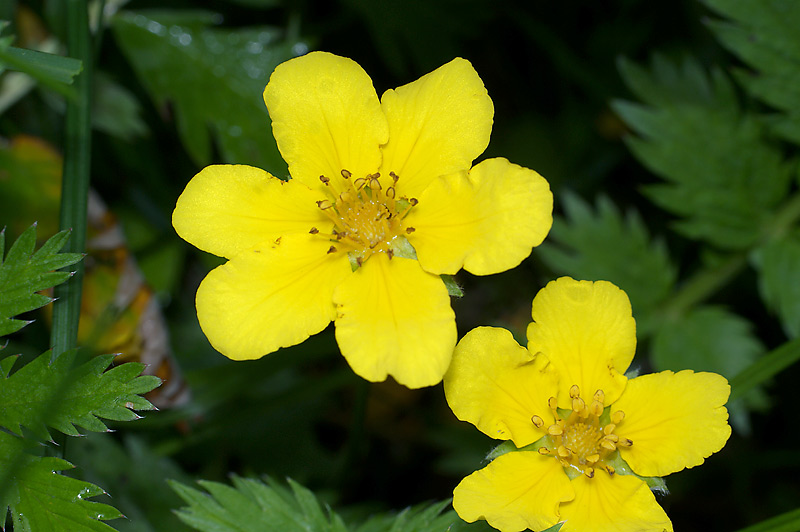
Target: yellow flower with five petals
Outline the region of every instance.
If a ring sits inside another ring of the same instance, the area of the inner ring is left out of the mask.
[[[705,458],[722,449],[731,433],[725,406],[731,388],[721,375],[686,370],[675,373],[668,371],[629,378],[624,375],[633,358],[636,344],[635,325],[627,295],[611,283],[579,281],[564,277],[551,282],[534,297],[527,349],[519,346],[507,330],[488,327],[473,329],[459,343],[443,382],[448,403],[458,418],[471,423],[490,437],[513,442],[512,450],[495,458],[489,465],[463,479],[454,491],[453,506],[462,519],[471,522],[482,519],[503,532],[541,531],[563,521],[562,532],[657,532],[674,530],[643,477],[659,477],[702,464]]]
[[[196,302],[199,324],[213,347],[233,360],[255,359],[283,347],[298,344],[335,321],[335,335],[341,352],[355,372],[370,381],[382,381],[389,375],[410,388],[437,384],[447,369],[456,341],[455,319],[441,274],[454,274],[462,268],[478,276],[497,273],[517,266],[544,239],[552,223],[552,196],[547,183],[538,173],[498,157],[471,164],[487,148],[493,120],[493,104],[479,76],[468,61],[458,58],[410,84],[385,92],[379,101],[369,76],[352,60],[319,51],[279,64],[263,92],[278,147],[292,176],[285,182],[260,169],[242,165],[215,165],[205,168],[191,180],[177,202],[172,221],[178,235],[202,250],[227,258],[229,262],[211,271],[198,288]]]

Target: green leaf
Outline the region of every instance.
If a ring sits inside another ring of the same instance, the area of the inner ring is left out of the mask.
[[[787,335],[791,338],[800,337],[800,237],[796,235],[789,235],[784,238],[772,240],[754,252],[753,261],[760,272],[759,281],[759,286],[762,299],[772,311],[776,312]]]
[[[628,294],[641,329],[649,328],[644,324],[649,312],[669,295],[675,283],[676,269],[670,260],[666,247],[661,240],[652,240],[639,214],[631,209],[626,216],[605,196],[598,197],[596,210],[576,195],[567,193],[561,196],[566,217],[556,217],[548,240],[537,249],[538,256],[552,269],[559,274],[565,274],[577,279],[610,281],[622,288]]]
[[[0,231],[0,336],[7,335],[20,329],[30,322],[11,318],[17,315],[44,306],[53,300],[49,296],[37,293],[62,283],[69,278],[70,272],[58,272],[54,270],[74,264],[81,260],[82,255],[77,253],[58,253],[69,237],[69,231],[63,231],[50,238],[39,250],[34,253],[36,238],[36,223],[24,231],[11,247],[4,260],[2,255],[5,245],[5,230]]]
[[[7,69],[26,73],[41,83],[67,96],[74,96],[74,90],[70,86],[82,69],[82,62],[74,58],[60,56],[35,50],[24,49],[10,46],[14,36],[2,36],[0,40],[0,73]],[[0,34],[9,22],[0,21]]]
[[[734,401],[756,387],[762,384],[788,367],[800,360],[800,339],[794,339],[773,350],[753,363],[730,379],[731,391],[730,401]]]
[[[755,243],[775,206],[785,198],[795,164],[784,160],[780,149],[766,141],[764,127],[755,117],[740,113],[732,85],[718,69],[706,74],[693,59],[685,59],[679,66],[655,57],[650,73],[626,61],[620,61],[620,70],[628,85],[646,105],[622,101],[614,102],[614,109],[639,136],[626,139],[630,149],[645,166],[664,179],[666,183],[648,186],[645,191],[653,202],[680,217],[676,229],[687,237],[704,240],[718,247],[729,249],[747,249]]]
[[[792,0],[705,0],[705,4],[730,20],[708,22],[710,26],[721,43],[738,56],[751,68],[747,70],[740,69],[736,72],[737,78],[748,91],[757,98],[786,113],[772,118],[772,125],[775,131],[800,144],[800,35],[796,30],[800,25],[800,4]]]
[[[738,532],[797,532],[800,528],[800,508],[790,511],[748,527],[740,529]]]
[[[21,435],[21,427],[26,427],[44,441],[50,438],[47,426],[76,437],[79,433],[76,425],[91,431],[104,431],[108,428],[99,418],[121,421],[128,421],[139,418],[132,410],[150,410],[154,407],[145,399],[139,395],[150,391],[159,385],[160,379],[153,376],[139,376],[145,365],[137,363],[126,363],[104,372],[113,360],[114,355],[104,355],[92,358],[86,363],[73,367],[75,351],[70,351],[50,363],[50,352],[44,353],[9,376],[7,372],[13,363],[3,363],[3,373],[0,377],[0,425],[13,432]]]
[[[30,454],[30,445],[22,439],[0,430],[0,514],[3,522],[10,509],[14,532],[58,531],[63,532],[101,532],[114,530],[102,521],[124,517],[117,510],[108,505],[88,500],[104,493],[102,489],[90,483],[68,477],[57,472],[73,467],[69,462],[53,457],[38,457]]]
[[[691,310],[679,318],[666,321],[654,336],[651,349],[651,360],[656,370],[670,370],[677,371],[686,369],[715,372],[730,380],[754,363],[765,351],[764,346],[752,332],[750,322],[722,308],[709,306],[700,306]],[[746,432],[749,428],[745,407],[762,407],[765,399],[760,388],[750,389],[746,404],[729,404],[733,423],[741,430]]]
[[[189,506],[179,509],[177,514],[182,521],[197,530],[204,532],[249,532],[255,530],[266,532],[345,532],[352,530],[359,532],[430,532],[448,530],[452,531],[465,530],[467,526],[452,512],[441,513],[449,501],[409,508],[399,513],[390,513],[374,515],[358,527],[348,527],[337,514],[322,505],[312,492],[289,479],[290,490],[267,477],[266,482],[233,476],[233,486],[215,482],[198,481],[204,492],[174,481],[170,482],[172,487]]]
[[[277,176],[288,175],[271,133],[270,120],[262,98],[264,88],[275,66],[305,50],[305,44],[284,39],[279,31],[273,28],[217,29],[207,27],[213,19],[205,12],[182,11],[179,16],[167,11],[154,10],[146,12],[123,12],[113,19],[113,29],[119,44],[147,90],[158,106],[163,108],[168,101],[172,102],[178,131],[186,149],[198,165],[206,165],[212,162],[211,131],[216,139],[223,159],[227,162],[252,165],[267,169]]]

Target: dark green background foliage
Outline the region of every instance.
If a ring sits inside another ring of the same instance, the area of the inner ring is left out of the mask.
[[[34,453],[62,456],[76,467],[58,476],[64,493],[80,488],[100,506],[76,505],[72,518],[94,523],[75,530],[165,531],[200,530],[445,530],[487,530],[486,524],[461,524],[444,502],[461,477],[481,467],[493,443],[471,426],[454,420],[439,386],[411,392],[390,382],[371,385],[354,376],[337,350],[331,328],[304,343],[251,362],[231,362],[211,348],[198,327],[193,300],[199,281],[219,261],[180,241],[170,226],[174,202],[189,179],[208,163],[225,162],[255,165],[285,178],[287,170],[276,149],[261,93],[275,65],[315,48],[354,58],[371,75],[378,93],[413,80],[459,55],[472,61],[496,106],[492,139],[485,156],[504,156],[547,177],[556,197],[556,218],[550,237],[518,269],[488,278],[456,275],[466,295],[454,301],[460,336],[479,324],[508,327],[523,344],[532,296],[548,281],[562,275],[612,281],[629,293],[638,327],[637,371],[694,369],[721,372],[734,385],[730,410],[734,433],[726,448],[699,467],[667,478],[671,494],[660,499],[678,530],[736,530],[761,522],[754,530],[800,530],[797,512],[783,518],[784,529],[762,521],[796,509],[800,500],[800,435],[795,394],[800,354],[800,203],[798,161],[800,123],[800,2],[789,0],[547,2],[480,0],[301,0],[131,1],[125,4],[105,0],[106,13],[93,38],[92,185],[123,226],[128,247],[162,307],[174,357],[192,394],[188,402],[123,424],[148,404],[138,395],[150,389],[131,365],[104,372],[111,360],[104,356],[62,368],[35,357],[49,348],[46,320],[32,312],[19,318],[37,321],[6,338],[0,385],[0,448],[32,461],[20,435],[47,442],[51,434],[114,430],[37,446]],[[18,135],[36,136],[63,151],[65,99],[73,98],[75,63],[33,59],[36,83],[0,91],[0,140],[3,150]],[[25,66],[18,53],[33,32],[24,21],[39,20],[39,41],[65,42],[64,1],[10,1],[0,3],[0,19],[11,21],[0,36],[1,82]],[[62,383],[92,377],[98,396],[76,400],[80,408],[22,413],[6,409],[2,396],[39,378]],[[41,227],[55,226],[53,210],[1,199],[15,165],[0,149],[0,227],[9,226],[5,253],[20,231],[41,217]],[[10,318],[48,302],[29,288],[43,282],[35,270],[19,304],[0,316],[0,334],[9,334],[27,323]],[[59,457],[25,465],[31,478],[70,467]],[[0,511],[5,509],[15,495],[0,488]],[[61,267],[75,257],[64,254],[51,257]],[[27,232],[26,257],[34,251]]]

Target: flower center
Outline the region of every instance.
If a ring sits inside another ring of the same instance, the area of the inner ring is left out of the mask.
[[[628,439],[621,439],[614,432],[625,416],[624,412],[618,411],[611,414],[608,423],[602,425],[601,418],[604,411],[604,393],[601,389],[596,391],[589,406],[581,397],[578,385],[573,385],[570,389],[570,396],[572,400],[572,412],[564,419],[557,409],[557,401],[555,397],[549,398],[548,405],[554,415],[556,421],[547,428],[550,444],[538,448],[539,454],[555,457],[567,471],[579,472],[592,479],[596,468],[600,468],[614,475],[615,469],[605,461],[620,447],[629,447],[634,443]],[[535,415],[530,419],[538,429],[545,425],[541,417]]]
[[[343,179],[343,190],[337,195],[331,190],[330,179],[320,175],[320,179],[331,191],[331,199],[324,199],[316,203],[334,224],[331,234],[320,233],[315,226],[309,231],[336,242],[329,248],[328,253],[333,253],[342,249],[354,256],[358,265],[375,253],[386,253],[391,259],[394,253],[393,244],[399,236],[413,232],[415,228],[404,225],[403,220],[411,208],[417,204],[416,198],[396,197],[396,184],[400,178],[393,172],[389,173],[393,183],[384,190],[380,180],[380,173],[370,174],[363,178],[352,179],[352,174],[344,168],[341,172]]]

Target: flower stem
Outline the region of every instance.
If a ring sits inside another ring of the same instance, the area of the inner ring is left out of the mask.
[[[76,99],[67,102],[60,222],[61,229],[72,229],[72,234],[63,251],[83,253],[85,248],[87,225],[87,207],[90,170],[91,138],[90,113],[91,89],[91,51],[88,19],[87,0],[67,0],[67,43],[69,54],[83,63],[83,70],[75,79]],[[53,360],[65,351],[75,347],[80,313],[83,263],[78,263],[74,277],[55,289],[56,299],[53,310],[53,324],[51,336],[52,354]]]

